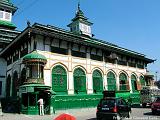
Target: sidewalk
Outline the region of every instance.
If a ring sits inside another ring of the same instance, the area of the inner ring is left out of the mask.
[[[67,113],[76,117],[77,118],[81,116],[87,116],[88,114],[88,112],[93,112],[94,114],[96,109],[94,108],[85,108],[83,109],[76,109],[62,110],[56,111],[56,113],[52,115],[46,115],[42,116],[38,115],[31,115],[19,114],[3,113],[3,116],[0,116],[0,120],[52,120],[58,116],[59,115],[63,113]]]

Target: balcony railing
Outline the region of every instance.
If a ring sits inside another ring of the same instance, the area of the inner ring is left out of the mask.
[[[116,92],[117,89],[115,84],[108,84],[108,90],[115,90]]]
[[[128,66],[132,67],[136,67],[136,63],[134,63],[128,62]]]
[[[120,86],[119,90],[130,90],[129,85],[127,84],[120,84]]]
[[[127,61],[124,61],[120,60],[116,62],[118,63],[117,64],[121,65],[125,65],[126,66],[127,65]]]

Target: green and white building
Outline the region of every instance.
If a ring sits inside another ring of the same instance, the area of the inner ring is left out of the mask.
[[[39,97],[43,97],[46,102],[45,109],[46,107],[46,113],[53,113],[53,110],[74,108],[93,107],[97,105],[97,103],[102,96],[102,90],[115,90],[117,95],[126,98],[130,96],[133,97],[133,102],[138,103],[138,94],[141,87],[146,85],[144,77],[147,71],[147,64],[152,63],[154,60],[148,58],[143,54],[130,50],[124,48],[114,44],[93,37],[91,29],[92,24],[85,16],[79,5],[75,16],[68,26],[71,30],[64,30],[64,29],[49,25],[44,25],[36,23],[26,28],[6,47],[1,51],[0,56],[4,58],[7,62],[6,73],[6,87],[4,93],[8,97],[15,97],[19,96],[21,99],[21,112],[28,114],[38,114],[38,107],[36,102]]]

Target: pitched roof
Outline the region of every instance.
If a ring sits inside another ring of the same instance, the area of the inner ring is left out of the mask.
[[[56,35],[56,36],[65,37],[66,40],[71,40],[80,44],[85,44],[85,45],[98,47],[105,50],[106,49],[114,52],[121,53],[138,58],[144,60],[149,63],[156,61],[148,58],[147,59],[145,55],[131,50],[127,49],[111,43],[107,42],[106,41],[91,37],[82,35],[77,33],[76,33],[66,30],[53,26],[49,25],[45,25],[37,23],[36,23],[29,27],[27,28],[18,36],[16,38],[7,48],[3,50],[0,54],[1,55],[14,44],[16,44],[16,41],[20,40],[20,37],[24,35],[26,32],[30,31],[34,33],[34,32],[39,34],[51,36]]]

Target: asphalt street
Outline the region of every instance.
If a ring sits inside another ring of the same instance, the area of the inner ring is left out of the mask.
[[[64,110],[58,111],[53,115],[47,115],[43,116],[35,115],[31,115],[17,114],[13,114],[3,113],[3,116],[0,116],[0,120],[54,120],[54,118],[55,118],[59,115],[63,113],[67,113],[72,115],[76,117],[77,120],[96,120],[96,108],[88,108],[84,109],[76,109]],[[132,113],[130,118],[128,119],[131,120],[160,120],[160,114],[158,115],[152,115],[151,112],[150,108],[132,108]]]

